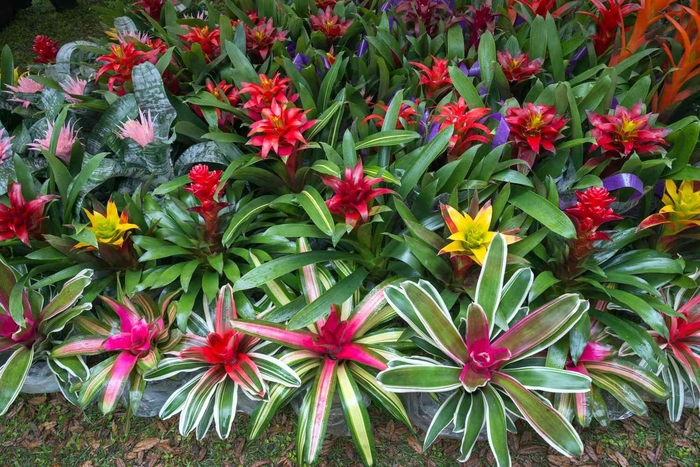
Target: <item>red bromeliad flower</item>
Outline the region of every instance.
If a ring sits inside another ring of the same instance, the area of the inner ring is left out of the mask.
[[[554,19],[560,16],[573,6],[565,4],[554,11],[550,11],[556,6],[556,0],[516,0],[514,1],[526,7],[531,12],[533,16],[540,16],[545,18],[549,12]]]
[[[299,144],[307,144],[302,133],[314,125],[315,120],[307,121],[306,114],[310,112],[292,106],[290,102],[280,103],[273,101],[270,107],[261,110],[261,119],[253,123],[248,136],[253,136],[248,144],[261,147],[261,157],[266,159],[271,149],[284,160],[296,150]]]
[[[260,120],[263,109],[270,107],[274,101],[280,104],[296,101],[298,95],[289,95],[289,84],[292,80],[288,78],[281,78],[280,74],[276,73],[272,79],[263,74],[259,74],[260,84],[242,82],[243,86],[239,93],[249,93],[249,99],[244,103],[243,107],[247,109],[250,116],[255,120]]]
[[[592,17],[596,23],[596,33],[589,37],[594,40],[594,47],[597,55],[600,56],[606,52],[614,42],[618,32],[623,31],[623,35],[629,28],[624,28],[624,18],[639,9],[639,5],[630,3],[624,3],[628,0],[590,0],[598,11],[599,17],[592,12],[582,11],[579,13]]]
[[[446,1],[442,0],[401,0],[400,4],[396,7],[395,11],[408,25],[412,25],[416,36],[420,35],[421,24],[430,36],[434,36],[438,31],[441,21],[451,15],[451,11]]]
[[[494,13],[490,4],[484,4],[478,9],[471,5],[466,6],[466,13],[458,15],[455,19],[459,21],[463,20],[467,23],[470,33],[467,48],[468,49],[479,44],[479,39],[481,35],[488,31],[495,32],[495,21],[499,15]]]
[[[497,59],[508,81],[513,82],[518,82],[526,80],[541,72],[541,67],[544,62],[544,58],[540,58],[530,61],[529,54],[521,54],[514,57],[507,51],[502,52],[497,52]]]
[[[589,255],[592,251],[593,242],[601,240],[611,240],[607,234],[597,230],[601,225],[608,222],[623,219],[609,206],[617,200],[603,187],[592,187],[584,191],[574,192],[579,201],[574,206],[564,210],[576,227],[577,237],[573,244],[572,253],[574,259],[579,260]]]
[[[228,84],[223,80],[217,84],[208,79],[206,83],[206,90],[220,101],[235,107],[240,102],[240,93],[234,84]],[[219,108],[214,109],[218,119],[218,126],[222,130],[232,125],[235,119],[234,115]],[[199,105],[192,105],[192,107],[195,112],[200,118],[205,118]]]
[[[459,157],[474,143],[487,143],[491,141],[491,137],[490,130],[484,125],[478,122],[491,112],[486,108],[480,108],[469,110],[468,106],[461,96],[456,103],[449,103],[438,107],[438,114],[433,116],[433,121],[440,123],[440,131],[450,125],[454,126],[454,131],[453,135],[450,139],[450,152],[451,156]]]
[[[165,6],[166,0],[140,0],[136,2],[135,1],[134,6],[139,6],[150,16],[157,21],[161,20],[160,19],[162,8]],[[172,3],[176,4],[177,0]]]
[[[323,9],[325,9],[329,7],[334,8],[337,2],[337,0],[315,0],[315,4],[318,8]]]
[[[226,186],[219,187],[221,181],[222,171],[216,170],[210,172],[208,167],[203,164],[197,164],[189,171],[189,177],[191,184],[185,187],[185,190],[193,194],[200,201],[201,205],[190,209],[201,215],[205,221],[205,236],[208,242],[213,243],[217,240],[219,232],[218,215],[221,210],[229,205],[218,200],[218,195]]]
[[[426,87],[426,97],[430,98],[446,86],[452,84],[448,69],[448,59],[439,59],[432,56],[433,60],[433,66],[430,68],[419,62],[409,62],[414,66],[421,70],[420,84],[425,85]]]
[[[346,32],[352,22],[351,20],[341,21],[338,16],[333,14],[331,6],[329,6],[318,14],[309,16],[312,31],[321,31],[327,39],[332,41],[341,38]]]
[[[206,63],[210,62],[219,56],[221,52],[220,35],[220,31],[219,27],[211,29],[207,26],[203,27],[190,27],[187,34],[180,36],[183,41],[185,41],[185,50],[191,50],[193,44],[199,44],[204,54]]]
[[[413,118],[420,115],[417,110],[420,100],[416,98],[415,102],[405,102],[401,104],[397,118],[395,127],[398,128],[400,127],[406,129],[415,122]],[[371,114],[362,121],[363,125],[369,121],[374,120],[377,128],[382,128],[385,118],[386,117],[376,114]],[[388,109],[388,105],[376,104],[374,106],[382,109],[386,113]]]
[[[383,178],[372,178],[364,176],[362,161],[358,160],[354,168],[346,167],[344,181],[339,177],[329,176],[322,179],[323,183],[334,190],[334,196],[325,202],[331,213],[344,217],[346,223],[349,227],[354,228],[367,221],[372,214],[373,209],[371,208],[372,200],[378,196],[386,194],[395,194],[392,190],[384,188],[372,188],[372,186],[383,181]]]
[[[124,83],[131,82],[131,74],[135,66],[148,61],[154,64],[158,61],[159,49],[153,49],[147,52],[136,49],[133,42],[128,43],[112,44],[110,47],[110,54],[98,57],[97,61],[107,62],[98,71],[96,75],[96,82],[103,75],[111,72],[108,82],[108,88],[110,92],[114,92],[119,95],[125,95]]]
[[[588,119],[592,127],[591,136],[597,140],[592,146],[591,151],[601,146],[604,157],[627,157],[633,152],[641,154],[662,150],[661,144],[667,144],[663,138],[672,131],[666,128],[653,128],[649,120],[655,117],[653,113],[642,114],[642,102],[640,101],[630,109],[617,105],[613,115],[602,115],[588,111]]]
[[[247,52],[262,60],[266,59],[273,44],[277,41],[284,41],[287,39],[286,32],[274,27],[272,19],[262,19],[257,22],[255,27],[251,28],[247,26],[245,27],[246,41],[246,46]]]
[[[40,195],[33,200],[27,202],[22,194],[22,186],[18,183],[14,182],[9,185],[8,193],[10,207],[0,203],[0,241],[6,240],[16,237],[28,246],[30,237],[38,237],[42,229],[42,221],[47,218],[43,214],[44,206],[53,200],[59,197],[55,195]]]
[[[526,103],[523,108],[507,108],[505,119],[510,128],[510,136],[516,152],[516,157],[526,161],[531,168],[534,163],[536,156],[540,155],[542,149],[547,151],[554,152],[554,142],[563,137],[561,130],[565,127],[568,120],[556,114],[555,107],[541,104]]]
[[[59,43],[51,39],[50,37],[42,35],[37,35],[34,39],[32,50],[36,55],[35,63],[46,64],[50,64],[55,63],[57,54],[59,50]]]

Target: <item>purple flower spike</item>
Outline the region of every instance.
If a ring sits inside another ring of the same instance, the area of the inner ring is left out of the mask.
[[[360,43],[357,50],[357,56],[362,57],[367,53],[368,49],[368,43],[367,39],[363,38]]]
[[[309,65],[310,61],[310,59],[307,55],[303,54],[296,54],[293,60],[293,63],[297,69],[297,70],[301,71],[304,68]]]

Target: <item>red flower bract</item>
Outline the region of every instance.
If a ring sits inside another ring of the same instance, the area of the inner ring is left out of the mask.
[[[432,56],[433,60],[433,66],[430,68],[423,64],[418,62],[409,62],[414,66],[420,69],[420,84],[425,85],[426,87],[426,97],[430,98],[444,87],[452,84],[448,69],[448,60],[444,59],[439,59]]]
[[[467,48],[468,49],[474,46],[478,46],[480,36],[486,32],[489,31],[493,33],[495,29],[495,20],[500,15],[493,13],[492,9],[490,4],[484,4],[478,9],[471,5],[466,6],[466,14],[461,14],[454,19],[462,21],[463,20],[467,23],[470,33]]]
[[[395,126],[397,128],[402,128],[406,129],[414,122],[413,118],[419,115],[417,111],[420,100],[416,98],[415,102],[406,103],[402,103],[400,107]],[[363,125],[369,121],[375,120],[377,128],[381,128],[384,122],[385,117],[377,114],[371,114],[362,121]],[[388,105],[377,104],[374,106],[383,109],[386,114],[388,109]]]
[[[624,17],[639,9],[639,5],[630,3],[625,4],[626,0],[604,0],[605,2],[598,0],[591,0],[591,3],[597,8],[600,18],[591,12],[583,11],[579,13],[592,17],[596,23],[596,33],[589,37],[594,40],[594,47],[597,55],[599,56],[606,52],[613,43],[618,33],[624,26]]]
[[[218,213],[228,205],[218,200],[218,193],[225,188],[225,183],[219,191],[219,186],[221,182],[222,171],[216,170],[210,172],[208,167],[203,164],[198,164],[191,168],[188,176],[191,182],[191,184],[183,188],[194,195],[200,201],[201,205],[190,209],[202,216],[205,222],[205,236],[207,241],[211,243],[215,242],[219,235],[218,218]]]
[[[575,259],[581,259],[589,254],[592,249],[592,243],[599,240],[610,240],[609,236],[603,232],[599,232],[598,229],[602,224],[623,218],[616,214],[610,206],[615,200],[604,187],[592,187],[584,191],[574,192],[578,200],[575,206],[569,208],[564,211],[576,226],[577,238],[574,242],[572,253]]]
[[[262,60],[266,59],[273,44],[277,41],[286,41],[286,33],[274,27],[272,19],[262,19],[256,23],[255,27],[251,28],[247,26],[245,27],[246,41],[246,46],[247,52]]]
[[[110,47],[110,54],[98,57],[97,61],[107,62],[97,72],[95,80],[99,80],[101,76],[110,72],[114,73],[108,78],[108,87],[110,92],[114,92],[119,95],[125,95],[124,83],[131,81],[131,74],[135,66],[148,61],[154,64],[157,62],[159,52],[158,48],[147,51],[136,50],[134,42],[113,44]]]
[[[59,50],[59,43],[51,39],[50,37],[42,35],[37,35],[34,39],[32,50],[36,54],[35,61],[36,63],[47,64],[55,63],[57,54]]]
[[[188,33],[180,36],[183,41],[185,41],[185,50],[191,50],[193,44],[199,44],[205,57],[206,63],[210,62],[219,56],[221,52],[220,39],[220,30],[218,27],[210,30],[208,26],[203,27],[190,27]]]
[[[235,107],[239,103],[240,97],[240,93],[234,85],[228,84],[222,80],[218,84],[208,79],[205,86],[208,92],[216,97],[216,99]],[[232,125],[235,117],[231,113],[218,108],[214,109],[218,119],[218,125],[221,130]],[[199,105],[191,105],[197,115],[202,118],[205,117]]]
[[[312,31],[320,31],[328,40],[334,40],[343,36],[353,21],[341,21],[337,15],[333,15],[332,9],[330,6],[318,14],[309,16]]]
[[[280,158],[289,157],[299,144],[307,144],[302,133],[314,125],[315,120],[307,121],[306,113],[310,112],[292,106],[291,102],[281,103],[273,101],[270,107],[261,110],[261,119],[253,123],[248,136],[253,136],[248,144],[261,147],[261,157],[266,158],[272,149]]]
[[[41,232],[42,221],[46,218],[43,214],[44,206],[59,196],[52,195],[40,195],[35,199],[27,202],[22,194],[22,186],[18,183],[11,183],[9,187],[8,194],[10,207],[0,203],[0,241],[6,240],[16,237],[29,246],[29,238],[36,236]]]
[[[440,130],[452,125],[454,129],[453,135],[450,139],[450,154],[459,158],[473,143],[489,143],[491,139],[490,129],[478,122],[489,114],[490,110],[486,108],[480,108],[469,110],[468,106],[461,96],[456,103],[449,103],[439,107],[437,115],[433,115],[433,121],[440,123]]]
[[[514,57],[507,51],[502,52],[497,52],[497,59],[508,81],[515,82],[519,82],[528,79],[541,72],[541,67],[544,62],[544,58],[540,58],[530,61],[529,58],[529,54],[521,54]]]
[[[150,16],[157,21],[160,21],[161,12],[167,0],[140,0],[136,2],[135,1],[134,6],[139,6]],[[176,1],[172,3],[177,3]]]
[[[381,182],[383,178],[372,178],[364,176],[362,161],[358,160],[354,168],[346,168],[344,179],[332,176],[322,178],[323,183],[333,189],[335,196],[325,202],[331,213],[345,217],[345,224],[353,228],[369,219],[371,202],[375,197],[386,194],[394,194],[392,190],[384,188],[371,188],[376,184]]]
[[[601,147],[604,157],[628,157],[633,151],[639,154],[648,153],[662,149],[660,145],[666,143],[664,137],[670,133],[671,129],[661,128],[652,128],[650,121],[653,114],[642,114],[642,102],[640,101],[630,109],[617,105],[613,115],[602,115],[592,112],[588,112],[588,119],[592,127],[591,135],[596,141],[591,150]]]
[[[507,108],[505,119],[510,128],[510,137],[517,157],[526,161],[531,168],[537,155],[540,155],[542,149],[552,152],[555,150],[553,143],[564,136],[561,132],[568,120],[556,114],[555,107],[541,104],[526,103],[523,108]]]
[[[288,78],[281,78],[279,73],[276,73],[272,79],[263,74],[259,74],[260,84],[250,83],[243,82],[240,92],[249,94],[249,99],[244,103],[243,107],[247,109],[250,116],[255,120],[259,120],[263,109],[270,107],[273,101],[282,104],[286,102],[295,102],[298,96],[294,95],[288,96],[289,87],[288,83],[292,80]]]
[[[438,31],[440,21],[446,18],[452,13],[446,1],[442,0],[402,0],[395,10],[407,24],[412,25],[416,36],[420,35],[421,24],[427,33],[431,36],[435,35]]]

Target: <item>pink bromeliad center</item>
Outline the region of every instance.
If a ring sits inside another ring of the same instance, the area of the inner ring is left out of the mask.
[[[103,344],[104,350],[111,351],[128,351],[138,357],[146,355],[151,349],[155,337],[159,332],[163,330],[164,324],[162,319],[149,323],[144,319],[140,319],[134,323],[131,327],[123,328],[121,333],[109,337]]]
[[[460,380],[465,388],[471,392],[485,385],[491,378],[491,371],[496,369],[504,362],[510,359],[511,353],[507,348],[493,348],[488,339],[480,339],[468,345],[469,361],[464,367],[460,376]]]
[[[205,361],[211,364],[221,364],[228,365],[233,364],[237,361],[238,345],[238,341],[237,336],[240,334],[235,331],[231,330],[222,335],[215,332],[209,333],[206,338],[208,346],[196,347],[200,350]]]
[[[320,328],[318,334],[314,339],[314,342],[317,346],[325,348],[328,355],[333,358],[338,358],[338,354],[342,355],[343,350],[348,341],[345,336],[345,332],[349,322],[340,320],[340,314],[338,309],[334,307],[326,322]]]

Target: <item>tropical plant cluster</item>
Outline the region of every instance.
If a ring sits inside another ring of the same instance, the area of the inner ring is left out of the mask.
[[[291,402],[298,406],[296,453],[299,465],[317,462],[333,406],[340,406],[360,458],[368,466],[377,462],[368,402],[413,429],[405,398],[428,392],[437,410],[424,438],[425,449],[446,429],[461,438],[461,461],[469,459],[479,435],[487,438],[497,465],[511,465],[507,436],[528,424],[558,452],[575,457],[584,449],[576,426],[607,425],[610,403],[644,416],[649,402],[665,403],[672,421],[700,401],[700,168],[698,104],[700,77],[700,14],[696,0],[473,0],[224,0],[140,0],[98,9],[106,28],[104,38],[60,44],[45,35],[35,38],[36,63],[16,69],[9,46],[2,49],[0,119],[0,414],[8,413],[35,365],[49,367],[64,397],[81,409],[95,404],[106,415],[124,403],[129,420],[151,385],[177,380],[178,386],[159,411],[162,418],[176,417],[181,435],[229,437],[241,398],[257,401],[247,432],[250,438],[262,437],[276,413]]]

